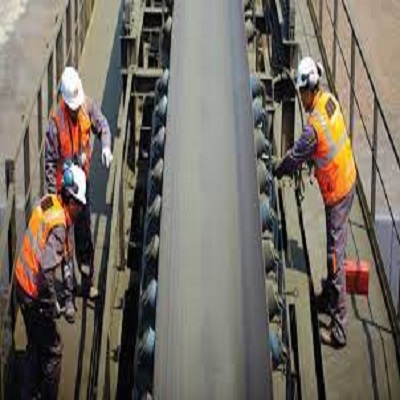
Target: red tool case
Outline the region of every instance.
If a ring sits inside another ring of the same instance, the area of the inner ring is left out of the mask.
[[[346,276],[346,290],[348,294],[353,294],[364,295],[368,296],[369,277],[370,269],[370,263],[366,261],[358,260],[345,260],[344,264]]]

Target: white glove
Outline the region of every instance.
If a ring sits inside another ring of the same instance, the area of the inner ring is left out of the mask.
[[[106,147],[102,149],[102,164],[107,168],[109,168],[113,160],[113,156],[109,147]]]

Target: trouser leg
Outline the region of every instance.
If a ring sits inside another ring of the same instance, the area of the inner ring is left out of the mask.
[[[41,370],[43,378],[41,386],[41,390],[42,398],[47,399],[52,399],[56,400],[57,398],[61,372],[62,351],[63,347],[55,322],[51,320],[49,320],[44,334],[42,333],[44,337],[41,349]]]
[[[327,283],[330,296],[329,306],[331,314],[335,324],[339,326],[343,331],[344,336],[347,313],[346,307],[345,276],[344,264],[345,250],[347,242],[347,223],[351,208],[354,196],[354,187],[348,195],[337,204],[326,208],[327,250],[327,260],[328,276]]]
[[[17,287],[17,298],[20,305],[26,331],[27,339],[27,346],[22,380],[23,382],[21,390],[21,396],[22,400],[31,400],[39,389],[39,385],[41,378],[39,365],[40,361],[39,347],[35,335],[35,313],[33,307],[32,301],[28,300],[28,297],[23,294],[22,289]]]
[[[62,351],[62,342],[54,320],[39,312],[39,305],[34,301],[30,300],[23,294],[22,290],[17,290],[17,295],[20,302],[26,328],[28,340],[27,361],[25,367],[24,383],[22,391],[22,399],[32,399],[36,394],[40,394],[42,399],[57,400],[58,388],[60,379]]]
[[[94,267],[93,262],[94,254],[94,250],[91,232],[90,214],[91,215],[89,202],[88,201],[81,211],[79,216],[76,220],[74,227],[75,237],[75,246],[76,256],[78,264],[80,270],[85,276],[88,280],[90,284],[92,283],[94,274]]]
[[[70,260],[63,262],[62,266],[63,282],[63,291],[65,300],[68,300],[73,301],[73,296],[75,289],[75,284],[74,265],[74,261],[72,257]]]

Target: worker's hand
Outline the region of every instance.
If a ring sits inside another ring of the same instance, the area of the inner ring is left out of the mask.
[[[109,147],[104,147],[102,150],[102,164],[107,168],[109,168],[113,160],[113,156]]]

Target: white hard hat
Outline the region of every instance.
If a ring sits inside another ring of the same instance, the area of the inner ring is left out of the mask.
[[[75,199],[79,202],[84,205],[86,204],[86,176],[84,171],[78,166],[74,164],[69,163],[65,163],[63,169],[63,179],[62,183],[64,190]]]
[[[77,71],[72,67],[66,67],[63,72],[61,79],[61,93],[64,100],[68,107],[73,110],[77,110],[84,102],[85,96],[83,89],[82,83]]]
[[[297,88],[306,88],[314,89],[318,84],[323,71],[322,65],[320,63],[316,63],[311,57],[308,56],[303,58],[300,62],[297,70],[296,83]]]

